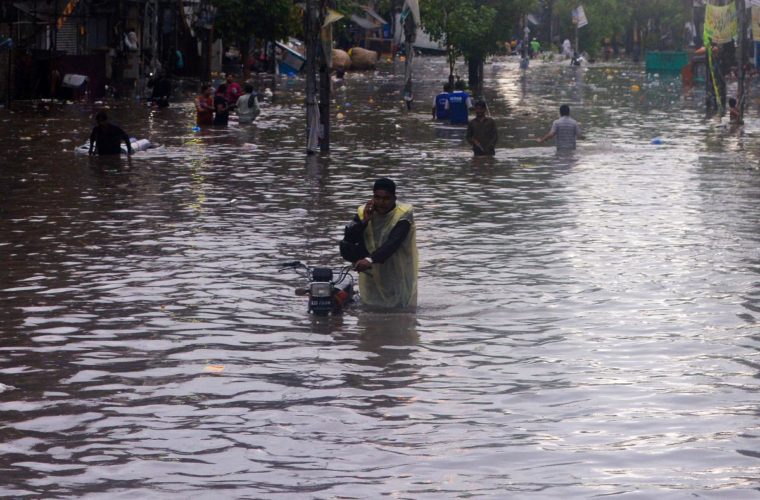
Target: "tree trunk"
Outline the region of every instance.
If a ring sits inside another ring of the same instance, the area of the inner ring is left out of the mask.
[[[242,81],[245,82],[249,80],[250,76],[250,68],[248,64],[248,58],[250,51],[250,39],[244,42],[242,40],[238,42],[240,51],[241,63],[243,69],[242,76]]]
[[[553,22],[552,24],[554,6],[555,0],[544,0],[543,23],[544,36],[545,36],[544,42],[546,43],[546,47],[549,48],[553,42],[554,35],[553,30]]]
[[[480,96],[482,93],[483,73],[484,61],[482,57],[479,56],[468,59],[468,83],[472,92],[476,96]]]
[[[448,45],[447,49],[449,66],[450,73],[449,71],[449,76],[448,80],[451,87],[453,89],[455,82],[455,78],[454,74],[456,62],[456,58],[452,47]]]

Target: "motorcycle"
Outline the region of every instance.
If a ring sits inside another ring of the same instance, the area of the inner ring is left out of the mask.
[[[281,263],[280,268],[285,269],[292,269],[308,281],[308,286],[296,289],[295,294],[299,296],[309,296],[308,312],[317,316],[338,315],[342,314],[344,308],[356,300],[354,276],[350,273],[353,267],[349,266],[334,269],[327,267],[311,267],[298,261]]]

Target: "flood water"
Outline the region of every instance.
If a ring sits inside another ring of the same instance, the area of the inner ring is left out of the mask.
[[[72,154],[89,136],[93,104],[52,105],[49,113],[20,102],[15,113],[0,111],[0,342],[0,495],[17,498],[430,498],[750,498],[760,489],[758,377],[760,372],[760,121],[754,86],[743,133],[704,117],[701,91],[686,92],[676,79],[647,77],[640,67],[613,64],[581,68],[535,62],[522,79],[515,59],[499,59],[486,66],[485,94],[501,133],[495,160],[474,160],[460,133],[434,125],[429,108],[447,73],[443,58],[417,59],[414,112],[406,112],[401,101],[403,66],[385,65],[377,73],[351,74],[336,92],[330,157],[304,156],[303,80],[281,80],[274,105],[266,98],[260,119],[251,127],[193,132],[194,114],[190,100],[156,112],[132,102],[109,103],[112,120],[134,135],[165,145],[163,150],[112,163]],[[421,261],[418,311],[382,314],[356,307],[342,317],[315,319],[292,291],[303,282],[277,263],[296,259],[312,264],[341,265],[336,246],[357,205],[369,198],[373,179],[384,174],[396,180],[400,200],[414,204]],[[577,152],[568,156],[531,140],[547,131],[561,103],[567,103],[585,131]]]

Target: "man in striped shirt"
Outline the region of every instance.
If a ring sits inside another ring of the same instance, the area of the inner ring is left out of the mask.
[[[556,136],[556,144],[557,150],[572,150],[576,149],[576,139],[582,138],[580,125],[577,121],[570,117],[570,109],[568,105],[562,105],[560,108],[560,118],[554,121],[550,130],[546,135],[538,140],[539,144],[551,138]]]

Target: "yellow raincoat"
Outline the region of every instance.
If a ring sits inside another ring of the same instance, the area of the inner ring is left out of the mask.
[[[416,232],[413,217],[413,207],[408,204],[397,203],[394,209],[384,215],[374,213],[363,233],[365,246],[370,253],[378,249],[387,239],[394,226],[403,219],[410,222],[410,230],[401,246],[383,263],[374,263],[368,272],[359,273],[359,288],[362,302],[367,305],[388,308],[415,307],[417,303],[418,254],[416,244]],[[364,221],[364,205],[358,207],[359,218]]]

